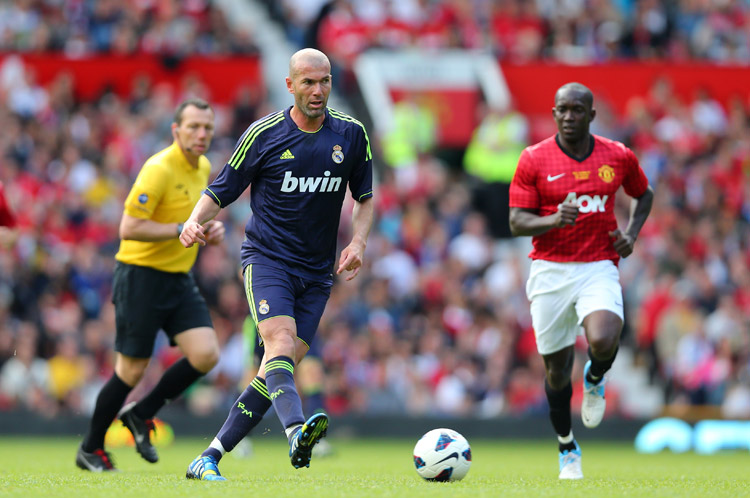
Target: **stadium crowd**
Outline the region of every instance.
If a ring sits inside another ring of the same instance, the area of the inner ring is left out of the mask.
[[[382,167],[375,197],[377,217],[361,279],[335,284],[318,336],[326,372],[326,406],[332,414],[389,413],[489,416],[546,413],[542,362],[536,350],[523,283],[527,275],[529,240],[490,237],[487,218],[472,208],[472,181],[459,164],[448,164],[426,149],[415,164],[420,180],[404,186],[393,168]],[[106,93],[93,103],[76,100],[71,79],[63,75],[42,88],[19,62],[7,59],[0,69],[0,119],[6,126],[0,138],[0,178],[16,212],[18,237],[14,245],[0,249],[0,410],[22,407],[52,415],[60,411],[90,414],[96,394],[111,372],[114,318],[110,289],[119,218],[126,192],[146,157],[165,146],[174,105],[199,87],[138,87],[130,97]],[[667,78],[655,82],[649,94],[633,97],[623,117],[601,112],[592,131],[626,143],[634,149],[658,195],[632,256],[621,263],[627,320],[623,348],[633,351],[633,365],[650,371],[650,383],[662,388],[664,404],[718,406],[727,416],[750,417],[750,143],[750,103],[745,95],[723,103],[700,91],[688,102],[679,101]],[[591,3],[584,16],[551,16],[549,8],[559,2],[478,2],[495,5],[492,27],[502,33],[503,15],[529,16],[529,23],[505,22],[506,26],[540,31],[534,56],[561,57],[552,49],[563,32],[591,54],[600,53],[598,38],[608,14],[631,22],[617,25],[658,27],[659,11],[670,30],[658,52],[639,34],[629,46],[624,35],[613,42],[615,53],[663,56],[684,42],[693,56],[723,59],[691,44],[703,23],[718,24],[729,12],[740,39],[740,20],[748,17],[745,2],[682,2],[677,12],[654,0],[641,2],[564,2],[570,9]],[[218,367],[180,402],[196,413],[221,411],[235,399],[249,361],[242,327],[248,311],[236,263],[250,204],[238,201],[222,213],[227,229],[226,244],[201,249],[195,275],[209,304],[223,351]],[[262,100],[217,107],[217,134],[209,156],[216,172],[228,157],[241,130],[268,110]],[[39,16],[63,14],[71,3],[22,1],[1,7]],[[177,358],[163,340],[136,397]],[[421,2],[393,2],[415,15],[432,8],[461,12],[461,1]],[[125,19],[157,3],[103,2]],[[615,388],[609,395],[609,409],[627,416],[656,415],[621,408]],[[383,8],[384,2],[333,2],[332,9]],[[4,25],[4,49],[21,50],[10,38]],[[575,397],[581,396],[580,364],[574,379]],[[627,199],[617,199],[621,218],[626,215]],[[675,21],[694,11],[693,23]],[[86,46],[95,46],[93,30],[88,32]],[[304,2],[284,1],[291,11]],[[349,239],[344,219],[340,241]],[[729,59],[746,57],[738,48]],[[511,43],[508,54],[521,50]]]
[[[101,53],[120,55],[143,53],[178,57],[194,54],[257,53],[252,34],[249,30],[229,29],[224,12],[209,0],[193,0],[185,2],[174,0],[149,0],[133,2],[124,0],[100,0],[96,1],[76,0],[16,0],[0,4],[0,50],[6,52],[33,53],[61,52],[70,57],[79,57]]]
[[[503,59],[518,62],[542,58],[570,63],[587,63],[623,58],[684,60],[699,59],[729,62],[750,61],[750,37],[746,34],[750,16],[750,3],[740,0],[707,1],[697,0],[531,0],[401,0],[392,2],[381,0],[287,0],[280,2],[265,0],[278,18],[284,20],[290,37],[301,44],[317,43],[341,65],[347,66],[364,50],[375,47],[398,50],[414,47],[433,49],[449,48],[490,49]]]

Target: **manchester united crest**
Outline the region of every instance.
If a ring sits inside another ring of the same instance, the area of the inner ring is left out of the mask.
[[[339,145],[334,145],[333,147],[332,158],[334,162],[338,164],[342,163],[344,159],[344,155],[342,151],[342,147]]]
[[[615,176],[615,172],[614,168],[606,164],[601,166],[598,170],[598,176],[606,183],[610,183],[614,180]]]

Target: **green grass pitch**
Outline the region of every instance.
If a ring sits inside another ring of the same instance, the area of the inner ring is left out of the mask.
[[[0,437],[0,496],[21,497],[73,497],[77,498],[114,497],[160,498],[165,497],[347,497],[463,497],[534,496],[567,497],[624,496],[661,497],[750,496],[750,453],[730,452],[710,456],[666,453],[639,456],[630,444],[587,442],[582,438],[584,480],[560,482],[557,478],[557,454],[554,440],[547,442],[472,440],[473,465],[466,478],[456,483],[434,483],[423,481],[414,471],[411,453],[416,440],[352,440],[330,439],[336,453],[331,457],[313,459],[310,469],[293,470],[289,462],[283,436],[278,434],[254,437],[254,455],[245,459],[235,458],[230,454],[221,461],[220,468],[229,481],[222,483],[187,481],[184,476],[187,465],[207,445],[208,439],[178,438],[171,446],[159,448],[160,461],[153,465],[143,461],[131,447],[114,448],[112,452],[120,473],[94,474],[79,470],[73,462],[78,440],[73,438]]]

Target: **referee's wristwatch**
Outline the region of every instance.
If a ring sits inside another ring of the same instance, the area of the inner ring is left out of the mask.
[[[183,229],[184,223],[178,223],[177,226],[177,237],[179,238]]]

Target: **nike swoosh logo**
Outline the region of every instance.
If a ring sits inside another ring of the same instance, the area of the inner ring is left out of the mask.
[[[454,458],[458,459],[459,456],[457,452],[453,452],[453,453],[447,456],[438,462],[436,463],[441,463],[452,458]]]
[[[553,176],[552,175],[548,175],[547,177],[547,181],[551,182],[556,180],[560,178],[565,175],[565,173],[561,173],[561,174]]]

